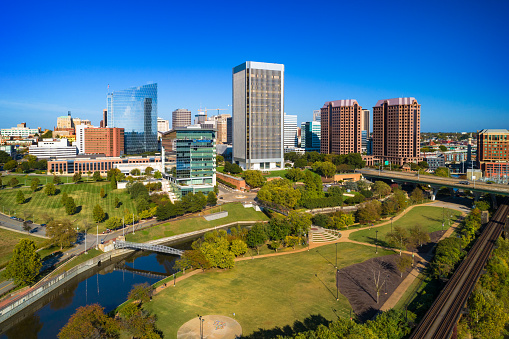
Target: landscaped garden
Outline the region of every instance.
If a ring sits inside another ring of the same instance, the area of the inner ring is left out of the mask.
[[[201,273],[177,283],[176,288],[167,288],[155,296],[145,307],[157,315],[157,327],[163,331],[165,336],[175,338],[180,326],[198,314],[222,314],[235,318],[242,326],[244,336],[258,331],[268,333],[283,334],[281,328],[311,319],[335,320],[338,316],[349,317],[351,308],[346,298],[340,294],[336,302],[335,267],[336,245],[327,245],[308,251],[287,255],[249,260],[237,261],[234,269]],[[338,268],[342,268],[368,259],[375,256],[384,256],[394,252],[379,250],[377,255],[360,244],[340,243],[338,247]]]
[[[444,230],[449,229],[448,216],[454,215],[453,216],[451,223],[457,221],[457,218],[462,214],[459,211],[450,209],[444,209],[439,207],[423,206],[416,206],[409,211],[403,216],[397,220],[393,221],[392,226],[393,230],[397,226],[407,229],[418,224],[422,226],[429,233],[442,230],[442,219],[443,212],[445,217]],[[378,245],[382,243],[389,232],[391,232],[391,224],[390,222],[386,225],[374,228],[366,228],[352,233],[349,238],[356,241],[375,244],[377,237],[378,239]],[[378,231],[378,235],[376,237],[376,231]]]
[[[171,236],[227,224],[238,221],[262,221],[270,219],[263,213],[255,211],[254,208],[246,208],[240,203],[232,203],[216,207],[201,213],[202,216],[195,217],[178,220],[170,221],[166,223],[152,227],[148,229],[136,232],[127,236],[127,241],[144,242]],[[203,218],[203,215],[214,213],[221,211],[228,211],[228,216],[224,218],[208,221]]]

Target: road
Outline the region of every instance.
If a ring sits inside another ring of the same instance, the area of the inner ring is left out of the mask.
[[[10,217],[4,214],[0,213],[0,226],[6,227],[8,228],[26,233],[27,232],[23,230],[23,222],[11,219]],[[29,225],[33,228],[31,229],[38,228],[36,229],[38,230],[30,235],[46,237],[46,228],[42,227],[38,224],[31,224]]]
[[[455,188],[481,192],[499,194],[509,196],[509,186],[501,184],[489,184],[478,181],[470,181],[463,179],[441,177],[430,175],[418,175],[415,173],[408,173],[404,172],[370,169],[366,169],[355,170],[365,176],[392,179],[408,182],[440,186],[446,186]],[[464,182],[469,181],[469,185],[461,184],[459,182]]]
[[[218,185],[219,191],[218,198],[218,203],[237,202],[250,203],[254,203],[258,192],[243,192],[236,190],[232,189],[221,184]]]

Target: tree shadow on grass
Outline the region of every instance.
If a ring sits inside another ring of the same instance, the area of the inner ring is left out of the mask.
[[[260,328],[251,334],[247,336],[242,336],[243,339],[271,339],[277,337],[278,335],[283,336],[293,336],[299,333],[312,330],[316,330],[321,324],[327,326],[330,322],[321,315],[311,315],[302,321],[295,321],[292,326],[288,325],[283,327],[277,327],[270,329],[262,329]]]
[[[24,204],[25,204],[31,201],[32,199],[32,197],[27,197],[24,202]]]
[[[77,214],[81,212],[83,208],[83,206],[79,205],[81,206],[76,206],[75,213],[73,214]]]
[[[393,246],[384,240],[379,237],[378,239],[375,237],[367,237],[368,241],[365,242],[367,242],[373,244],[371,245],[376,245],[376,244],[380,247],[393,248]]]

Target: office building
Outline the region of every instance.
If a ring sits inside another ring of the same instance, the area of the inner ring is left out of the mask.
[[[94,128],[93,126],[85,125],[79,125],[75,127],[76,136],[75,134],[76,140],[76,144],[75,144],[78,150],[78,154],[84,154],[85,150],[85,129],[90,128]]]
[[[35,156],[40,159],[59,158],[74,158],[77,154],[77,150],[76,146],[70,145],[68,139],[62,138],[64,139],[44,139],[36,145],[29,146],[29,154]]]
[[[314,110],[313,113],[313,121],[318,122],[322,121],[321,120],[321,111],[319,110]]]
[[[301,148],[305,149],[306,152],[317,151],[315,152],[320,152],[321,128],[321,122],[317,121],[313,121],[309,122],[303,122],[301,125]]]
[[[207,113],[203,111],[199,111],[195,116],[195,122],[194,122],[196,125],[201,124],[207,121]]]
[[[221,115],[217,115],[210,118],[208,119],[212,119],[215,123],[215,127],[217,131],[217,144],[223,144],[228,142],[228,120],[232,116],[228,114],[219,114]]]
[[[367,131],[367,135],[369,136],[370,132],[370,113],[369,109],[362,109],[361,118],[361,130],[366,131]]]
[[[192,124],[191,119],[191,111],[190,111],[186,109],[178,109],[172,112],[172,128],[179,128],[186,127]]]
[[[213,129],[205,129],[194,125],[183,128],[175,128],[163,135],[162,143],[165,148],[166,157],[171,160],[175,159],[176,172],[176,176],[171,179],[173,191],[179,198],[191,192],[195,193],[200,191],[206,194],[214,189],[216,182],[216,131]]]
[[[1,129],[0,133],[2,136],[9,137],[20,137],[25,138],[30,136],[34,136],[36,134],[42,134],[39,132],[41,132],[40,128],[31,129],[26,127],[26,123],[22,123],[17,125],[17,127],[13,127],[8,129]]]
[[[75,126],[84,125],[91,126],[91,121],[86,119],[74,118],[72,118],[72,121],[75,128],[77,127]]]
[[[361,123],[362,107],[354,100],[339,100],[326,102],[321,109],[321,143],[320,152],[323,154],[338,154],[361,153]]]
[[[389,162],[401,165],[411,162],[415,163],[421,161],[420,150],[420,113],[421,105],[412,97],[399,98],[379,100],[373,110],[373,153],[374,157],[383,162]]]
[[[109,93],[107,99],[107,110],[108,114],[107,121],[107,127],[124,128],[124,150],[125,154],[140,154],[146,152],[154,152],[158,150],[157,133],[157,85],[156,83]]]
[[[441,154],[439,154],[435,156],[431,156],[424,158],[424,161],[426,161],[428,165],[428,169],[432,171],[434,171],[438,168],[441,167],[445,167],[445,161],[446,163],[444,156]]]
[[[483,172],[485,177],[492,179],[497,179],[506,182],[509,178],[509,131],[506,129],[485,129],[479,132],[478,131],[477,144],[477,162],[479,167]]]
[[[230,144],[231,146],[233,139],[233,119],[234,118],[231,117],[227,118],[227,144]]]
[[[107,127],[107,109],[104,109],[103,112],[103,118],[100,122],[100,127],[102,128]]]
[[[264,170],[282,168],[284,163],[283,152],[284,73],[284,65],[280,64],[253,62],[246,62],[233,68],[233,150],[233,161],[245,169],[251,169]]]
[[[103,154],[108,157],[118,157],[124,155],[124,129],[120,128],[88,128],[84,130],[84,154]]]
[[[160,132],[165,132],[169,130],[170,130],[169,125],[169,120],[166,120],[158,117],[157,120],[157,131]]]
[[[298,147],[298,134],[297,115],[289,115],[285,113],[284,114],[284,148],[293,148]]]
[[[68,115],[67,116],[63,116],[57,117],[57,125],[55,130],[68,129],[74,128],[74,125],[73,120],[71,116],[71,111],[68,111]]]

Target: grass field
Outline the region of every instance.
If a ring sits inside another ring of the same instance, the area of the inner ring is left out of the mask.
[[[340,294],[336,302],[335,271],[335,245],[327,245],[312,250],[288,255],[236,262],[236,267],[230,270],[201,273],[177,283],[176,288],[167,288],[154,297],[145,307],[157,315],[157,327],[164,332],[165,337],[175,338],[180,326],[198,314],[210,315],[215,314],[233,317],[241,324],[244,336],[259,330],[270,330],[276,327],[293,326],[297,322],[304,322],[312,316],[320,316],[328,320],[333,320],[339,316],[348,317],[350,313],[350,306],[346,298]],[[375,255],[374,251],[361,245],[340,242],[338,246],[338,266],[341,268],[367,260]],[[379,257],[393,253],[388,251],[379,251]]]
[[[157,226],[152,227],[146,230],[139,231],[134,234],[127,235],[127,241],[142,242],[158,239],[175,235],[213,227],[222,225],[238,221],[257,221],[268,220],[268,217],[262,212],[255,211],[254,208],[244,208],[241,203],[232,203],[230,204],[226,204],[207,211],[206,214],[222,211],[228,211],[229,215],[227,217],[210,221],[205,220],[203,217],[187,218],[187,219],[171,221]]]
[[[393,222],[393,227],[398,226],[398,225],[407,228],[419,224],[427,229],[429,233],[442,230],[442,216],[443,210],[441,207],[420,206],[415,207],[399,219]],[[388,224],[380,227],[370,229],[368,228],[351,233],[349,238],[353,240],[373,244],[375,244],[376,240],[375,231],[378,231],[378,240],[380,244],[385,246],[384,242],[386,234],[391,231],[391,226],[390,222]],[[444,226],[444,230],[448,228],[447,216],[453,215],[453,221],[456,221],[457,217],[461,215],[460,211],[449,209],[445,209],[446,222]]]
[[[18,244],[21,239],[29,239],[34,241],[38,247],[47,243],[47,240],[42,238],[31,236],[27,234],[24,234],[3,229],[0,229],[0,268],[4,267],[11,258],[14,247]]]
[[[100,182],[98,183],[90,183],[68,184],[57,185],[57,190],[58,194],[54,196],[48,196],[45,194],[42,185],[36,192],[32,192],[29,188],[6,189],[0,190],[0,207],[6,214],[24,217],[24,212],[27,213],[27,218],[31,218],[35,223],[42,223],[40,217],[44,212],[55,218],[68,218],[73,221],[78,221],[86,219],[93,224],[92,213],[93,207],[98,203],[103,209],[108,216],[122,216],[124,209],[128,209],[133,212],[134,204],[126,190],[111,189],[110,182]],[[75,200],[78,212],[76,214],[69,216],[65,213],[65,209],[61,202],[61,196],[64,191]],[[16,195],[19,190],[23,192],[27,201],[23,205],[16,204]],[[121,205],[118,209],[114,208],[115,195],[119,198]],[[100,196],[100,191],[103,187],[107,195],[103,200]]]

